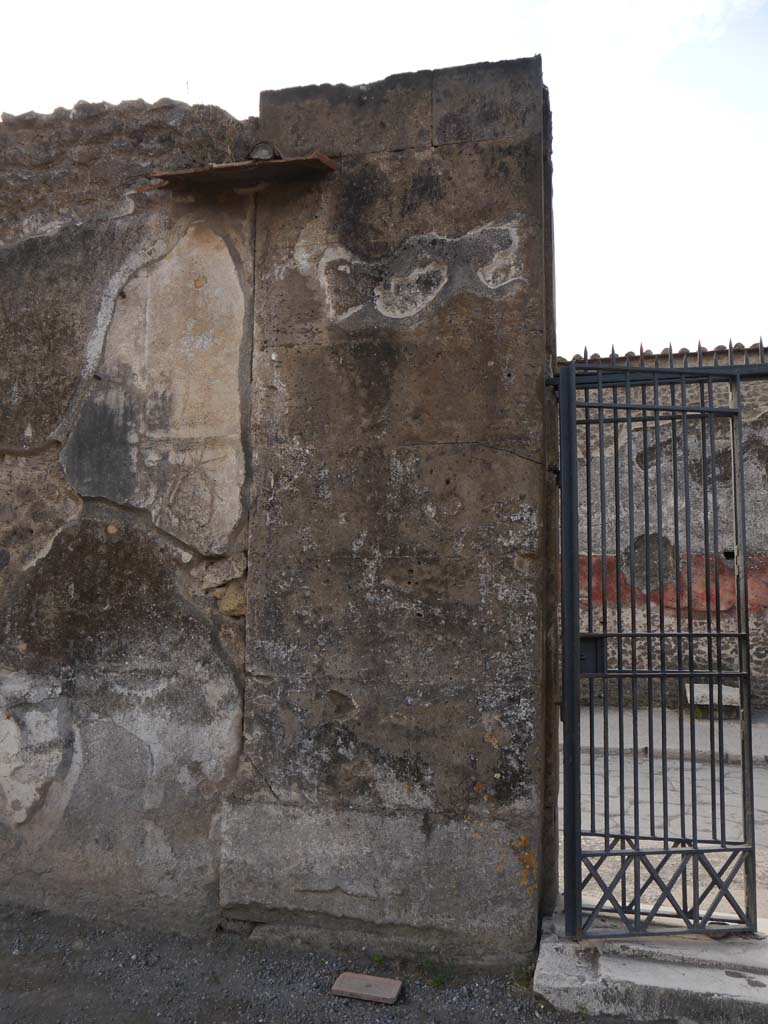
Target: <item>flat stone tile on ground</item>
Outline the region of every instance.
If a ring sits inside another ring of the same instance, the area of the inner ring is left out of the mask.
[[[402,989],[402,984],[400,980],[350,972],[344,972],[335,980],[331,993],[336,996],[393,1005],[397,1000]]]

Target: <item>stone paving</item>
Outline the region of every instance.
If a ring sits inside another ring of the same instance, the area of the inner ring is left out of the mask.
[[[607,826],[610,833],[621,831],[623,813],[624,830],[631,833],[638,825],[640,833],[691,835],[693,823],[693,796],[695,779],[696,834],[700,837],[717,837],[724,830],[729,842],[742,840],[742,771],[740,761],[739,722],[724,722],[724,761],[721,780],[719,765],[711,763],[703,750],[709,735],[709,723],[696,721],[697,755],[693,762],[690,757],[688,715],[684,716],[683,745],[679,743],[677,711],[668,720],[670,752],[665,779],[658,754],[652,761],[648,752],[648,731],[647,712],[641,718],[638,746],[640,752],[636,776],[631,752],[622,759],[619,754],[619,719],[614,708],[609,713],[608,748],[604,749],[602,711],[594,735],[594,770],[590,773],[589,736],[589,712],[582,709],[582,826],[598,833]],[[761,715],[753,728],[755,833],[757,862],[757,915],[768,918],[768,722]],[[655,863],[662,866],[662,877],[668,878],[680,861],[656,857]],[[625,745],[632,742],[631,716],[624,715]],[[600,836],[584,840],[585,847],[604,848],[605,842]],[[741,897],[741,871],[731,884],[735,895]],[[594,898],[600,891],[593,883],[585,890],[585,899]],[[643,901],[655,900],[658,890],[651,884]],[[702,890],[711,881],[705,870],[699,879]],[[723,855],[709,857],[716,868],[725,860]],[[656,714],[654,736],[660,737],[660,717]],[[723,900],[717,910],[729,910]],[[561,778],[560,808],[562,817],[562,782]],[[628,872],[628,885],[634,884]],[[560,872],[562,880],[562,844]]]

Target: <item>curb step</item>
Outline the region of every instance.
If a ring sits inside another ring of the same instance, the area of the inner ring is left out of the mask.
[[[534,991],[557,1009],[591,1015],[623,1015],[638,1021],[657,1021],[661,1019],[702,1024],[764,1024],[768,1019],[768,943],[763,936],[733,936],[717,939],[707,936],[689,936],[573,941],[563,937],[561,918],[545,920],[534,980]]]

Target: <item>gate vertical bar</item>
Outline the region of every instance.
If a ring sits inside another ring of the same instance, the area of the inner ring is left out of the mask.
[[[564,901],[566,934],[575,938],[581,930],[581,863],[579,659],[580,655],[578,488],[577,431],[575,367],[570,364],[561,369],[559,386],[562,553],[562,595],[563,679],[562,702],[563,725],[564,847]]]

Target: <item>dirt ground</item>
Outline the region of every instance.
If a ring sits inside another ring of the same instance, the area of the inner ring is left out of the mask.
[[[0,1023],[5,1024],[184,1024],[302,1024],[392,1022],[399,1024],[489,1024],[573,1024],[578,1018],[554,1013],[535,998],[530,990],[504,977],[458,977],[448,965],[431,963],[408,966],[362,955],[358,960],[307,954],[265,953],[240,936],[221,933],[206,939],[193,939],[96,923],[45,913],[35,913],[0,905]],[[400,977],[406,982],[400,1001],[395,1006],[383,1006],[330,996],[331,983],[343,969]]]

